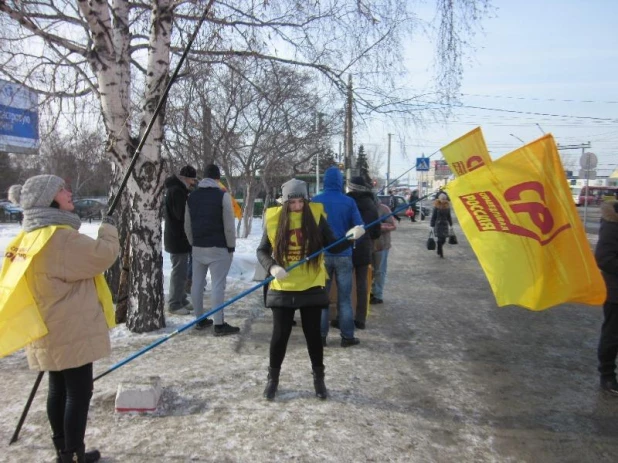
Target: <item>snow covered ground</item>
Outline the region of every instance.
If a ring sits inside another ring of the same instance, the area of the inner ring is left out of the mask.
[[[86,437],[87,446],[101,449],[104,462],[320,462],[490,463],[515,462],[614,462],[618,449],[618,402],[605,399],[598,389],[595,354],[602,315],[601,307],[569,305],[537,313],[514,307],[497,308],[486,279],[463,233],[459,245],[447,247],[445,260],[426,250],[427,224],[402,220],[394,234],[384,304],[371,307],[366,330],[356,332],[362,343],[352,348],[339,347],[339,332],[331,328],[325,353],[326,383],[331,396],[325,402],[315,398],[309,361],[301,327],[293,329],[275,402],[261,398],[266,378],[272,315],[263,307],[261,288],[226,308],[226,321],[242,328],[239,336],[214,337],[211,330],[187,330],[95,382]],[[37,374],[28,368],[23,350],[0,360],[0,462],[54,462],[45,409],[46,382],[39,389],[17,443],[7,446]],[[112,357],[94,363],[95,376],[191,321],[191,316],[166,316],[167,328],[151,333],[133,334],[121,326],[112,331]],[[119,383],[159,376],[163,390],[159,410],[146,414],[115,414],[114,401]],[[251,281],[262,223],[255,221],[251,238],[239,240],[226,294],[228,299],[259,284]],[[0,225],[0,246],[4,247],[19,229],[18,225]],[[94,235],[99,224],[84,224],[82,232]],[[164,254],[164,275],[169,275],[169,259]]]

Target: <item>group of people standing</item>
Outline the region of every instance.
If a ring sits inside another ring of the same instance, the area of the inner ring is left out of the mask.
[[[164,248],[169,253],[172,265],[168,298],[168,311],[173,314],[184,315],[194,312],[196,319],[200,319],[205,314],[203,299],[207,273],[210,272],[212,284],[210,298],[211,307],[216,307],[224,303],[227,276],[231,266],[236,243],[235,220],[231,195],[222,189],[220,183],[221,173],[219,167],[210,163],[205,169],[203,179],[197,183],[197,170],[191,166],[184,166],[177,175],[172,175],[165,181],[166,193],[164,204],[165,229],[164,234]],[[224,311],[220,310],[213,315],[214,320],[205,317],[194,325],[196,330],[203,330],[214,324],[214,336],[222,336],[240,333],[240,328],[229,325],[224,319]],[[189,271],[191,265],[191,283],[190,288],[191,302],[188,301],[185,289]]]

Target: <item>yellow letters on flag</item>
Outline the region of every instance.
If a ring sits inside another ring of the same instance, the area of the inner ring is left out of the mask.
[[[458,177],[479,168],[492,162],[480,127],[477,128],[457,139],[441,149],[442,154],[455,176]]]
[[[549,134],[495,161],[456,179],[449,184],[449,191],[457,217],[489,281],[499,306],[514,304],[533,310],[542,310],[568,301],[594,305],[602,304],[606,296],[605,285],[590,248],[583,226],[573,203],[553,137]]]

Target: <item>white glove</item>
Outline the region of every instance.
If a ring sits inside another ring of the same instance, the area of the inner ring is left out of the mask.
[[[282,280],[286,278],[288,276],[288,272],[286,272],[284,268],[278,265],[274,265],[270,268],[269,272],[274,278],[278,280]]]
[[[346,232],[346,235],[349,240],[356,240],[363,236],[365,234],[365,230],[362,225],[358,225],[351,228],[351,229]]]

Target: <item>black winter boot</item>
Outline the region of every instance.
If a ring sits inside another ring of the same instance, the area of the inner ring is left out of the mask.
[[[270,368],[269,366],[268,373],[268,381],[263,393],[264,398],[268,400],[274,400],[275,396],[278,387],[280,372],[280,368]]]
[[[60,457],[61,463],[86,463],[85,456],[85,448],[82,446],[81,448],[71,451],[64,451],[60,452]]]
[[[60,450],[56,447],[58,454],[56,462],[59,463],[71,462],[88,463],[95,463],[99,461],[101,457],[100,453],[97,449],[86,452],[84,447],[80,448],[73,452],[65,452],[64,450]],[[55,446],[57,442],[57,439],[53,439]],[[62,446],[64,446],[64,439],[62,439]]]
[[[325,374],[325,366],[315,367],[313,369],[314,386],[317,398],[324,400],[328,397],[328,392],[326,388],[324,380]]]

